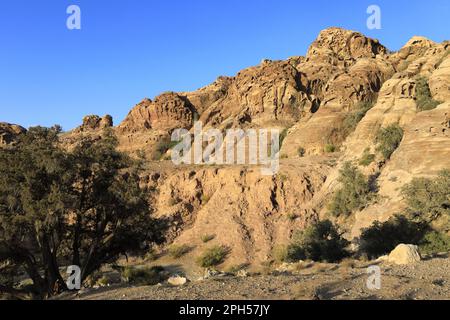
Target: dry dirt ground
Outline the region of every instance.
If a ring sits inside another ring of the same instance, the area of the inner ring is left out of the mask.
[[[414,265],[400,266],[379,263],[381,270],[381,288],[377,290],[368,290],[366,283],[368,278],[367,267],[378,263],[349,261],[339,264],[299,264],[293,272],[273,272],[266,274],[256,274],[245,277],[229,276],[221,276],[204,280],[194,280],[183,286],[175,287],[165,283],[152,286],[144,286],[138,287],[119,285],[95,289],[84,290],[76,296],[66,296],[65,299],[110,300],[204,300],[212,300],[233,299],[237,300],[256,299],[268,300],[317,299],[323,300],[336,299],[401,299],[405,300],[414,299],[438,299],[450,300],[450,257],[446,255],[440,257],[424,260]]]

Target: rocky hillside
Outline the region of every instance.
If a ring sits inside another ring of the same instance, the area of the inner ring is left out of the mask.
[[[63,142],[71,146],[85,136],[100,136],[101,130],[110,127],[117,133],[121,149],[132,154],[146,154],[148,161],[142,183],[152,190],[151,200],[156,215],[168,218],[172,222],[168,241],[191,246],[192,250],[185,258],[188,264],[205,247],[214,243],[229,246],[230,253],[224,267],[243,263],[258,264],[271,259],[276,246],[287,242],[294,231],[318,219],[328,216],[327,202],[339,186],[338,172],[344,162],[352,161],[367,175],[376,179],[380,197],[360,211],[355,212],[347,219],[339,221],[349,240],[358,235],[361,229],[376,220],[383,221],[403,209],[405,205],[399,190],[414,177],[435,175],[438,171],[450,166],[450,42],[437,43],[422,37],[413,37],[397,52],[391,52],[378,41],[356,32],[335,28],[323,30],[310,47],[305,57],[293,57],[283,61],[263,60],[261,64],[241,71],[235,77],[220,77],[212,84],[193,92],[164,93],[152,100],[145,99],[135,106],[118,126],[114,127],[111,117],[86,116],[81,127],[63,135]],[[228,128],[278,128],[286,131],[281,150],[281,170],[276,176],[262,176],[255,166],[175,166],[163,157],[167,149],[162,144],[176,128],[192,129],[195,120],[201,120],[205,126],[224,130]],[[398,123],[404,133],[402,141],[389,160],[385,159],[377,152],[375,138],[379,129]],[[423,78],[437,107],[427,110],[419,108],[418,85]],[[3,123],[0,127],[0,142],[6,144],[12,142],[23,129]],[[360,165],[360,159],[366,154],[374,155],[368,165]],[[202,238],[208,235],[213,239],[205,244]]]

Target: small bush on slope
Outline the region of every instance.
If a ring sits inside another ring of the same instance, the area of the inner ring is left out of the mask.
[[[416,79],[416,104],[418,112],[422,111],[431,110],[437,107],[440,103],[432,98],[427,79],[423,77],[420,77]]]
[[[357,104],[356,108],[357,109],[352,112],[349,113],[345,118],[343,122],[343,129],[346,136],[347,136],[354,131],[359,123],[364,117],[369,110],[374,106],[375,102],[361,102]]]
[[[179,141],[172,141],[168,138],[162,138],[156,145],[155,149],[151,157],[153,161],[154,160],[159,160],[163,159],[164,155],[170,150],[180,143]]]
[[[152,267],[145,268],[125,267],[123,270],[121,275],[123,279],[127,282],[134,284],[141,285],[154,285],[164,280],[164,278],[161,273],[164,269],[159,266],[154,266]]]
[[[397,149],[401,142],[403,138],[403,129],[397,124],[393,124],[385,128],[380,128],[377,134],[376,139],[376,143],[378,144],[377,149],[383,156],[387,161],[391,157],[392,153]]]
[[[187,245],[183,244],[184,245],[173,245],[169,247],[168,252],[171,257],[175,259],[179,259],[180,258],[184,255],[188,253],[191,249],[192,248]]]
[[[375,160],[375,155],[370,153],[370,151],[367,147],[367,149],[365,149],[361,159],[360,158],[359,165],[367,167],[368,166]]]
[[[222,246],[213,246],[205,251],[198,259],[198,264],[202,267],[206,268],[215,266],[221,264],[225,259],[229,252],[229,251],[226,247]]]
[[[364,117],[369,110],[375,105],[376,100],[368,102],[359,102],[352,111],[348,112],[345,116],[340,127],[334,128],[327,138],[326,140],[328,145],[333,146],[333,151],[324,151],[327,152],[332,152],[336,151],[338,146],[354,131],[359,123]]]
[[[326,144],[324,147],[324,152],[327,153],[334,153],[336,150],[336,146],[333,144]]]
[[[215,237],[215,235],[210,234],[206,234],[201,236],[201,241],[204,243],[206,243],[214,239]]]
[[[350,162],[346,162],[340,172],[340,176],[338,180],[342,185],[341,189],[338,190],[334,196],[329,206],[330,213],[335,216],[350,215],[355,210],[362,209],[368,202],[372,198],[373,194],[370,189],[370,185],[366,177],[354,166]]]

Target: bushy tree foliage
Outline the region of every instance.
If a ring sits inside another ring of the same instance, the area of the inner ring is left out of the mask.
[[[418,111],[422,111],[431,110],[437,107],[440,103],[432,98],[432,97],[427,79],[423,77],[419,77],[416,81],[416,103],[417,109]]]
[[[329,205],[330,213],[335,216],[350,215],[355,210],[362,209],[373,196],[368,179],[359,171],[357,167],[346,161],[340,171],[340,175],[338,180],[342,186],[335,194]]]
[[[374,222],[369,228],[364,229],[360,237],[360,251],[370,258],[376,258],[380,256],[391,252],[398,244],[419,244],[428,228],[426,224],[414,222],[409,220],[404,216],[400,215],[396,215],[387,221],[382,223],[378,221]]]
[[[376,137],[377,149],[383,156],[387,161],[391,156],[394,152],[399,146],[403,138],[403,129],[397,124],[393,124],[385,128],[381,128],[378,132]]]
[[[408,211],[414,218],[418,218],[427,222],[431,222],[436,219],[443,217],[450,218],[450,170],[443,170],[434,178],[415,178],[408,184],[403,187],[402,192],[405,198],[409,208]]]
[[[58,146],[58,131],[56,127],[51,129],[36,127],[29,130],[14,147],[0,149],[0,266],[7,266],[17,273],[26,274],[32,282],[29,292],[42,299],[68,289],[61,274],[61,266],[76,265],[81,268],[81,280],[85,279],[103,264],[114,260],[121,254],[141,250],[147,241],[158,241],[160,237],[158,223],[150,217],[150,209],[146,199],[144,190],[140,188],[138,173],[134,168],[133,161],[116,150],[117,142],[110,131],[106,131],[102,139],[94,141],[85,140],[71,152],[66,151]],[[16,293],[20,290],[15,283],[4,281],[0,285],[0,292]]]
[[[346,248],[349,244],[347,240],[343,238],[331,221],[326,220],[315,223],[304,230],[296,232],[294,235],[292,243],[287,247],[285,260],[288,262],[294,262],[303,259],[309,259],[315,261],[338,262],[348,255]]]

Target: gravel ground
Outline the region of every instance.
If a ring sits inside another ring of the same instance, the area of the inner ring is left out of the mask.
[[[112,300],[182,300],[189,299],[212,300],[233,299],[237,300],[256,299],[290,300],[295,299],[318,299],[322,300],[335,299],[439,299],[450,300],[450,257],[442,257],[423,261],[414,265],[402,266],[396,266],[383,263],[377,265],[381,268],[381,288],[377,290],[368,290],[366,283],[368,278],[367,267],[376,263],[367,263],[358,262],[350,264],[316,264],[290,272],[277,272],[267,275],[251,275],[246,277],[224,276],[189,282],[185,286],[175,287],[165,284],[138,287],[119,285],[102,288],[85,290],[76,296],[66,296],[65,299]]]

